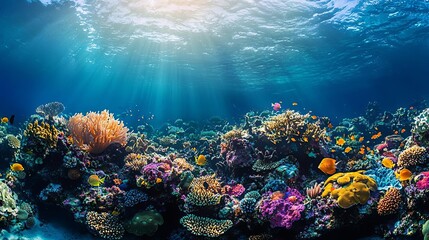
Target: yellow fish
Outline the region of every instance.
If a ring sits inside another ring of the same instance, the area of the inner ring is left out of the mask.
[[[353,149],[350,147],[346,147],[348,148],[345,148],[344,152],[347,153],[348,153]]]
[[[308,142],[308,137],[303,137],[303,141],[306,142]]]
[[[293,106],[297,106],[299,104],[297,102],[293,102],[292,104]]]
[[[318,119],[317,118],[317,116],[314,115],[310,117],[313,119],[314,120]]]
[[[162,179],[160,178],[156,178],[156,183],[158,184],[162,182]]]
[[[355,136],[353,135],[351,135],[350,138],[353,142],[355,140]]]
[[[98,187],[102,184],[104,183],[105,178],[101,178],[101,179],[96,175],[94,174],[90,176],[89,175],[88,182],[91,186]]]
[[[23,168],[22,164],[18,163],[12,163],[14,164],[10,165],[10,169],[13,171],[24,171],[24,166]]]
[[[410,179],[411,179],[412,175],[412,172],[410,170],[406,169],[401,169],[403,170],[398,171],[400,172],[396,171],[395,174],[396,178],[400,180],[398,181],[406,181]]]
[[[204,166],[206,164],[207,160],[205,156],[203,155],[199,155],[197,159],[197,157],[195,157],[195,163],[200,166]]]
[[[382,165],[385,167],[390,169],[394,167],[395,164],[393,162],[390,158],[384,158],[382,161]]]
[[[361,142],[365,139],[364,138],[363,136],[361,137],[360,137],[358,141]]]
[[[340,138],[336,140],[336,144],[340,146],[343,146],[345,144],[345,140],[342,138]]]
[[[296,139],[292,137],[291,140],[292,142],[296,142]]]
[[[359,154],[363,154],[361,155],[365,154],[365,148],[363,147],[361,148],[360,149]]]
[[[336,160],[332,158],[323,158],[318,167],[320,170],[326,174],[328,174],[330,175],[335,173],[336,171]]]
[[[1,119],[1,123],[8,123],[9,121],[10,120],[6,117],[4,117]]]

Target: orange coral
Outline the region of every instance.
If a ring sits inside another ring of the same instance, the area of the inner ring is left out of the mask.
[[[120,143],[123,147],[126,143],[128,130],[121,121],[116,120],[113,115],[106,110],[105,110],[100,113],[90,112],[84,116],[80,113],[73,116],[69,119],[68,127],[71,133],[74,144],[82,149],[94,154],[102,153],[111,143]]]
[[[377,207],[377,211],[379,215],[386,215],[393,214],[397,212],[400,206],[401,202],[401,194],[399,190],[395,188],[390,188],[379,202]]]

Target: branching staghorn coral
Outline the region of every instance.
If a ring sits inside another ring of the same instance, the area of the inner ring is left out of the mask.
[[[187,196],[187,202],[193,205],[200,206],[206,206],[215,205],[219,204],[222,196],[219,193],[221,189],[221,184],[216,178],[214,174],[213,175],[209,175],[196,178],[193,179],[189,187],[190,192]]]
[[[69,119],[68,128],[70,131],[75,145],[76,145],[82,149],[94,154],[98,154],[104,151],[111,143],[118,143],[125,147],[127,139],[128,128],[125,127],[122,121],[116,120],[113,115],[106,110],[105,110],[100,113],[90,112],[84,116],[80,113],[73,116]]]
[[[233,222],[230,220],[220,220],[204,217],[198,216],[191,214],[185,216],[180,219],[180,223],[188,230],[193,234],[199,236],[214,237],[218,237],[225,233],[227,230],[233,226]]]
[[[300,133],[303,129],[305,125],[305,121],[309,116],[309,114],[303,115],[299,114],[299,113],[292,110],[286,110],[284,113],[270,117],[269,119],[263,122],[263,129],[270,140],[275,143],[281,139],[285,139],[286,141],[290,141],[292,137],[298,137]]]
[[[222,139],[228,142],[232,139],[235,138],[242,138],[249,134],[248,133],[247,131],[240,128],[235,128],[231,130],[222,135]]]
[[[292,110],[286,110],[284,113],[277,115],[271,117],[264,121],[259,131],[266,133],[265,134],[271,142],[276,143],[284,140],[288,142],[293,141],[307,142],[312,141],[318,141],[326,138],[326,131],[320,127],[319,121],[312,123],[307,121],[310,117],[309,113],[302,115],[299,113]]]

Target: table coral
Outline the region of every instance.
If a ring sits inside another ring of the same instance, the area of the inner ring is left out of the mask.
[[[46,117],[47,118],[51,118],[58,115],[65,110],[65,106],[62,103],[58,102],[49,102],[51,103],[44,104],[37,107],[35,111],[42,116]]]
[[[188,214],[180,219],[180,222],[184,227],[195,235],[199,236],[214,237],[218,237],[224,234],[227,230],[233,226],[233,222],[230,220],[221,220],[204,217],[197,216],[192,214]]]

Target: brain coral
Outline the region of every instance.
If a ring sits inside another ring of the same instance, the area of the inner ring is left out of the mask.
[[[410,148],[407,149],[402,152],[401,153],[398,158],[398,163],[397,163],[399,167],[405,167],[414,166],[418,164],[418,163],[422,163],[426,158],[426,150],[424,147],[420,147],[415,145]]]
[[[106,239],[122,239],[124,233],[124,229],[122,225],[114,216],[105,212],[101,213],[93,212],[95,211],[89,211],[86,216],[86,222],[90,230],[99,236]]]
[[[400,206],[401,200],[401,195],[400,191],[396,188],[390,188],[379,202],[377,207],[377,211],[379,215],[386,215],[393,214],[397,212]]]

